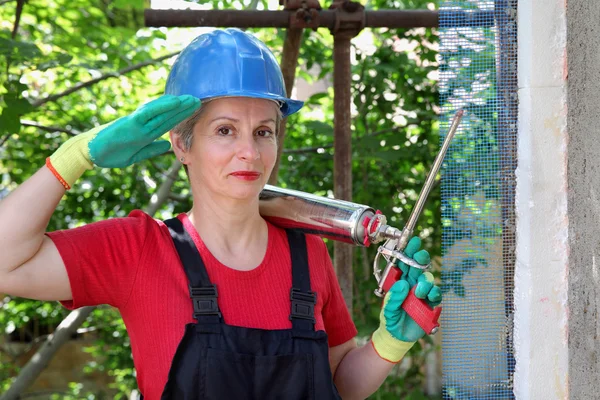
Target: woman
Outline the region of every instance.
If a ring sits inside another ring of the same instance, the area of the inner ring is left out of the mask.
[[[167,81],[167,94],[143,106],[130,115],[70,139],[48,158],[47,164],[0,203],[0,292],[41,300],[59,300],[68,308],[107,303],[120,309],[130,337],[140,390],[147,399],[311,399],[364,398],[376,391],[394,365],[424,333],[400,307],[411,287],[416,286],[416,295],[436,305],[442,298],[430,274],[401,265],[405,273],[385,297],[380,324],[370,343],[358,349],[354,337],[357,333],[348,313],[324,243],[318,237],[287,232],[266,222],[259,214],[258,196],[269,177],[277,157],[277,131],[281,118],[299,110],[303,103],[286,98],[281,72],[271,52],[258,39],[234,28],[198,36],[179,56]],[[86,170],[97,166],[121,168],[169,150],[169,142],[156,139],[169,130],[174,152],[187,170],[194,200],[192,210],[167,221],[157,221],[138,210],[126,217],[112,219],[69,230],[45,233],[49,219],[64,194]],[[412,239],[405,252],[421,264],[429,263],[429,254],[419,248],[419,239]],[[27,219],[18,211],[27,210]]]

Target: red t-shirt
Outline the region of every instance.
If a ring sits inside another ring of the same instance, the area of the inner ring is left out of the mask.
[[[159,399],[165,385],[174,354],[183,334],[185,325],[194,322],[187,278],[167,228],[163,223],[140,211],[135,211],[125,218],[115,218],[73,229],[48,233],[59,251],[68,272],[73,299],[62,303],[70,309],[91,305],[108,304],[119,309],[129,333],[139,388],[147,400]],[[268,224],[268,247],[262,263],[252,271],[238,271],[221,264],[208,250],[185,214],[179,217],[192,237],[203,259],[210,279],[218,288],[218,301],[225,323],[236,326],[274,330],[291,329],[289,293],[292,281],[290,252],[285,230]],[[316,329],[327,331],[330,347],[344,343],[353,338],[357,332],[348,312],[325,245],[319,236],[306,235],[312,291],[317,292],[317,303],[315,309]]]

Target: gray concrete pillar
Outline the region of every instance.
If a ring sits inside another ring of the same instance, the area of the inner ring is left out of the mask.
[[[600,253],[600,2],[589,0],[569,0],[567,4],[567,85],[568,181],[569,260],[568,267],[568,377],[569,399],[600,399],[600,279],[599,275]]]

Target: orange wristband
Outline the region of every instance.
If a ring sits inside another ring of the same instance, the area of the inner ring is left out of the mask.
[[[62,177],[56,170],[52,165],[50,157],[47,157],[46,162],[46,166],[59,181],[63,186],[66,190],[70,190],[71,187]]]

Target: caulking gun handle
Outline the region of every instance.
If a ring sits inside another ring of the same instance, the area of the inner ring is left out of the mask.
[[[439,319],[442,308],[440,306],[433,308],[424,300],[417,298],[415,294],[416,284],[410,291],[406,299],[402,304],[402,309],[428,334],[434,334],[439,328]],[[401,278],[402,272],[400,268],[395,267],[390,270],[382,288],[386,294],[393,284]]]

